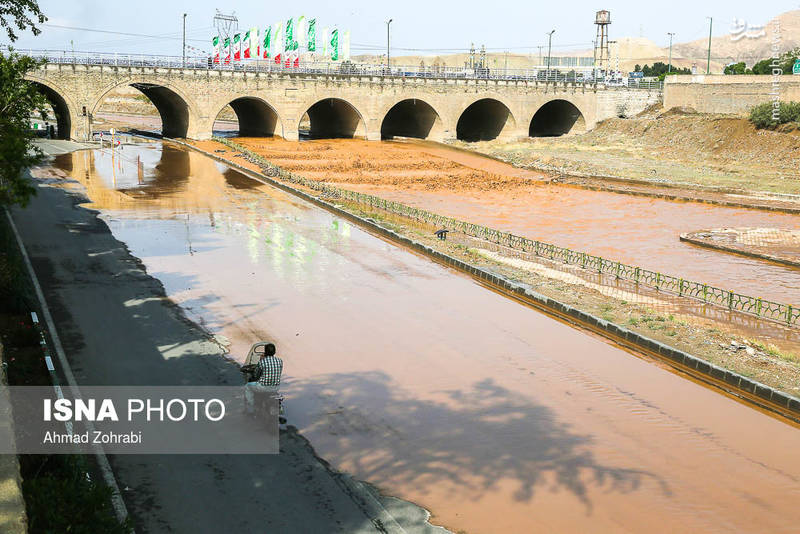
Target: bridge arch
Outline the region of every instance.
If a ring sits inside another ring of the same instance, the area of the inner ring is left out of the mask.
[[[490,140],[511,135],[516,128],[516,121],[508,105],[496,98],[488,97],[477,100],[469,105],[459,116],[456,127],[456,136],[458,140],[473,141]]]
[[[60,139],[71,139],[77,137],[76,131],[79,123],[79,114],[77,105],[68,97],[65,91],[50,81],[33,75],[27,75],[25,79],[34,84],[39,91],[43,93],[53,110],[56,120],[56,136]]]
[[[586,131],[586,120],[583,114],[575,104],[567,100],[561,99],[556,99],[548,102],[543,105],[536,111],[531,120],[529,128],[529,137],[559,136],[570,133],[580,133]]]
[[[391,106],[383,115],[380,132],[383,139],[390,139],[397,136],[425,139],[432,138],[437,140],[443,138],[444,128],[443,122],[438,112],[429,104],[423,100],[415,98],[408,98],[400,101]]]
[[[229,101],[221,107],[217,107],[218,111],[213,118],[218,120],[225,107],[229,105],[233,110],[238,122],[238,136],[261,137],[284,136],[283,123],[275,107],[263,99],[255,96],[241,96]]]
[[[354,105],[343,99],[335,97],[331,97],[318,100],[310,106],[306,105],[304,114],[298,122],[298,131],[305,132],[311,138],[367,138],[367,126],[363,115]]]
[[[152,103],[156,107],[162,122],[161,132],[164,137],[187,138],[200,138],[199,123],[199,115],[193,102],[185,93],[174,85],[160,80],[129,78],[122,82],[119,82],[105,88],[96,99],[92,109],[93,114],[97,111],[108,94],[119,87],[126,86],[131,86],[143,93]]]

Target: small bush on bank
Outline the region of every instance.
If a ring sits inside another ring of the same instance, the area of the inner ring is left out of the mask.
[[[749,120],[758,128],[772,128],[782,124],[794,122],[800,122],[800,102],[780,102],[778,110],[777,119],[773,114],[773,102],[766,102],[751,108]]]
[[[23,487],[29,519],[29,533],[61,533],[90,534],[92,533],[128,534],[133,530],[129,521],[121,525],[116,519],[111,503],[112,490],[106,486],[95,482],[86,476],[88,466],[84,457],[69,455],[20,455],[23,474]]]

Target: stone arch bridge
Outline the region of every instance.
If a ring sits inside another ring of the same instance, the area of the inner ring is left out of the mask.
[[[133,86],[149,97],[161,115],[163,136],[206,140],[211,136],[214,122],[222,109],[230,104],[238,117],[240,136],[279,136],[296,141],[302,132],[312,137],[359,137],[372,140],[402,136],[436,140],[462,139],[468,141],[558,135],[591,129],[600,121],[613,116],[635,114],[661,99],[661,91],[522,80],[416,78],[329,74],[245,72],[241,71],[69,64],[46,64],[26,77],[36,83],[48,98],[56,114],[60,137],[81,140],[91,137],[93,116],[107,95],[120,86]]]

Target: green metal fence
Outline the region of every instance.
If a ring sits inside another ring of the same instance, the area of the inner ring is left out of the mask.
[[[264,158],[244,147],[223,137],[214,139],[244,154],[251,161],[261,166],[267,174],[320,192],[325,198],[336,198],[354,202],[410,218],[471,236],[569,265],[575,265],[594,272],[614,275],[618,279],[631,281],[637,284],[701,301],[759,317],[795,326],[800,322],[800,308],[736,293],[731,291],[641,268],[508,233],[444,216],[371,195],[350,191],[296,175],[272,164]]]

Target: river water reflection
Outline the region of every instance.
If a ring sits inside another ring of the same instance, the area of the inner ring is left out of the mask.
[[[290,421],[312,442],[320,456],[357,477],[432,510],[434,522],[464,532],[795,532],[800,518],[800,433],[798,429],[503,297],[454,272],[375,237],[326,212],[248,178],[197,153],[167,143],[125,148],[124,159],[104,151],[87,151],[56,157],[53,173],[71,176],[78,185],[55,180],[56,185],[84,190],[112,231],[165,287],[167,294],[214,334],[229,339],[232,357],[241,359],[252,341],[274,340],[285,363],[285,388]],[[138,155],[145,163],[145,174],[140,181],[133,163]]]

